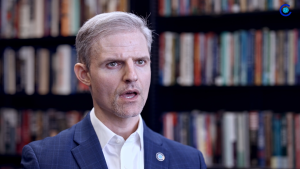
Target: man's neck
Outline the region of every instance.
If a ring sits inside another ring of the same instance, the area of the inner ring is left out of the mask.
[[[112,113],[105,113],[99,108],[94,107],[94,111],[97,118],[108,128],[113,132],[118,135],[123,137],[125,141],[133,132],[134,132],[137,130],[139,122],[139,115],[134,117],[124,118],[119,117],[115,115]]]

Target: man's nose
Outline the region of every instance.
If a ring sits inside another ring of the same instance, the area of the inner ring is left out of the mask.
[[[131,61],[126,62],[125,70],[123,80],[126,82],[136,82],[138,79],[136,72],[135,65],[133,60],[129,60]]]

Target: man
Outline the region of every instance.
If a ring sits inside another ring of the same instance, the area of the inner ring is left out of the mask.
[[[54,137],[48,137],[43,140],[30,143],[23,148],[21,165],[25,168],[65,168],[129,169],[205,169],[206,166],[201,152],[195,149],[167,139],[149,129],[145,124],[140,115],[147,99],[150,85],[151,74],[150,63],[150,55],[152,39],[152,32],[148,29],[146,21],[133,14],[121,12],[113,12],[98,15],[87,21],[79,30],[76,40],[76,47],[78,55],[78,62],[74,67],[75,74],[80,81],[89,87],[92,97],[94,107],[88,115],[80,122],[69,129],[63,131]]]

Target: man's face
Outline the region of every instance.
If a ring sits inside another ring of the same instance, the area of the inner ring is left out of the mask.
[[[119,33],[102,38],[94,43],[92,52],[90,69],[91,83],[91,90],[94,102],[101,109],[103,113],[110,115],[114,114],[115,115],[122,118],[134,117],[141,113],[147,99],[151,80],[150,58],[145,37],[139,32],[133,32],[129,33]]]

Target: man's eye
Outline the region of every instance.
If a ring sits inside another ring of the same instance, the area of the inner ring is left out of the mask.
[[[113,67],[117,66],[117,62],[112,62],[108,64],[108,66]]]
[[[140,60],[136,62],[141,65],[145,63],[145,61],[144,60]]]

